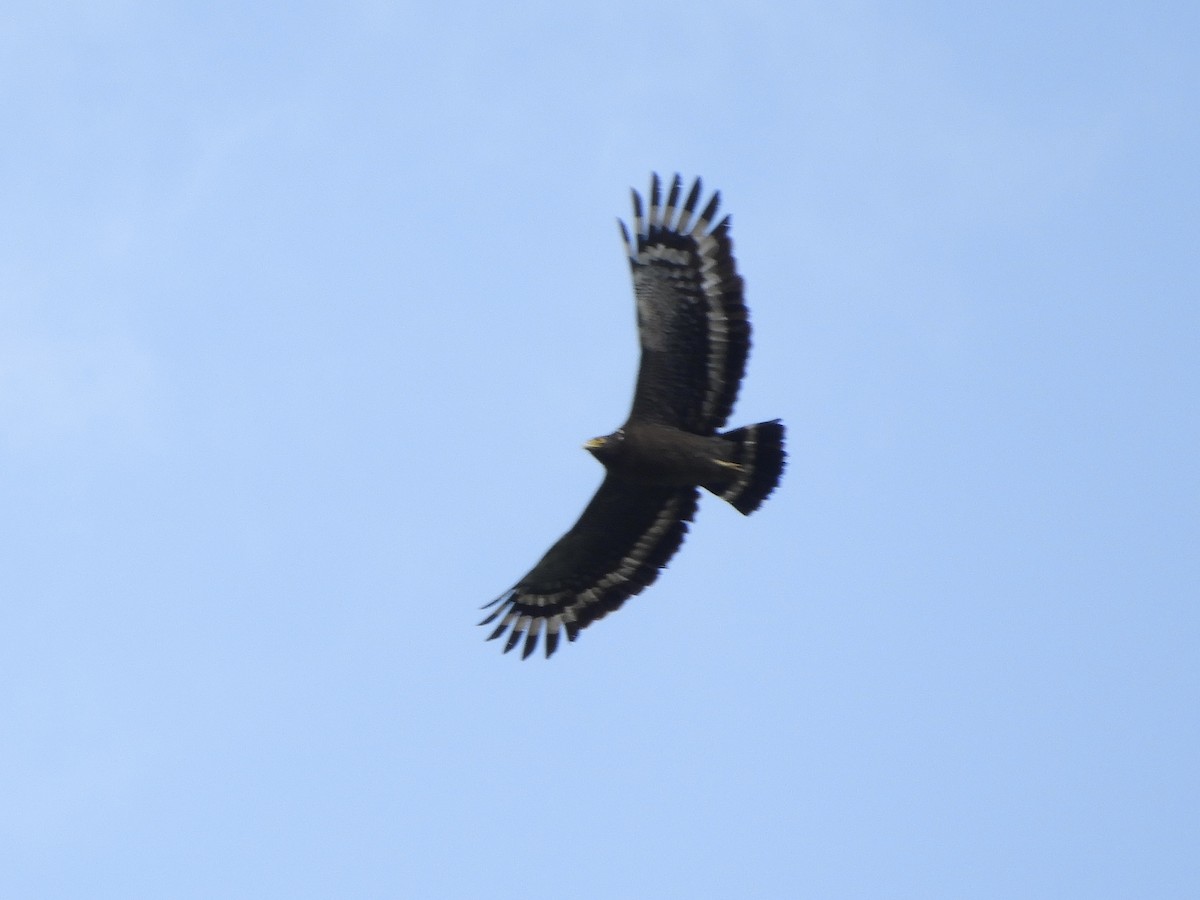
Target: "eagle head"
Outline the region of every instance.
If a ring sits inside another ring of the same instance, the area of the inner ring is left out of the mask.
[[[594,438],[586,442],[583,447],[593,454],[597,459],[606,464],[617,458],[623,448],[625,437],[624,429],[618,429],[617,431],[609,435]]]

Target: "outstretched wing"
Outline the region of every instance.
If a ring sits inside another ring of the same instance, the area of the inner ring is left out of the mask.
[[[676,174],[664,205],[658,175],[653,175],[648,216],[644,216],[641,197],[633,191],[633,238],[622,221],[620,225],[631,265],[636,301],[642,357],[629,421],[659,423],[706,435],[714,433],[727,420],[738,392],[750,346],[750,327],[743,299],[743,283],[736,271],[727,216],[710,229],[718,207],[720,194],[716,192],[696,217],[702,184],[698,178],[680,206],[681,180]]]
[[[645,487],[607,476],[597,492],[576,523],[516,585],[486,606],[499,605],[480,625],[501,619],[488,640],[497,638],[512,627],[503,651],[508,652],[524,638],[523,659],[535,651],[540,632],[545,629],[545,653],[548,658],[558,646],[560,631],[565,630],[568,639],[574,641],[579,630],[620,607],[625,600],[651,584],[681,544],[697,507],[696,488]]]

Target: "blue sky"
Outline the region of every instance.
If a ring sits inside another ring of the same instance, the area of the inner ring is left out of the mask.
[[[0,539],[0,896],[17,898],[406,897],[1193,897],[1200,891],[1200,418],[1200,212],[1200,19],[1192,4],[817,4],[776,2],[661,4],[152,4],[132,0],[10,9],[0,30],[0,184]],[[476,625],[480,607],[518,579],[584,507],[602,472],[580,444],[624,419],[637,362],[631,293],[615,222],[653,170],[701,177],[723,194],[756,331],[735,425],[781,416],[790,427],[790,466],[781,489],[750,519],[707,497],[683,550],[653,587],[549,660],[505,658]]]

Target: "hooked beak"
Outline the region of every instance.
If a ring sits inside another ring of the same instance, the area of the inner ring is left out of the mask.
[[[589,450],[594,450],[604,446],[606,442],[605,438],[601,437],[598,437],[591,439],[584,443],[583,448]]]

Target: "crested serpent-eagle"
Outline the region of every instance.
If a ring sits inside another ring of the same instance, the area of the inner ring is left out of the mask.
[[[718,192],[697,212],[702,183],[697,179],[681,203],[681,178],[676,174],[664,202],[657,174],[652,179],[647,213],[637,192],[633,192],[633,235],[619,222],[632,272],[641,355],[631,412],[626,422],[612,434],[592,439],[584,445],[607,469],[603,483],[576,523],[519,582],[485,607],[497,607],[480,625],[500,619],[488,640],[508,634],[505,653],[524,641],[522,658],[532,654],[543,631],[546,657],[554,653],[563,632],[569,640],[653,582],[681,544],[697,507],[698,487],[708,489],[746,516],[757,509],[778,483],[784,466],[784,426],[778,419],[719,433],[731,411],[744,371],[750,344],[750,326],[732,251],[728,215],[713,225],[719,202]]]

